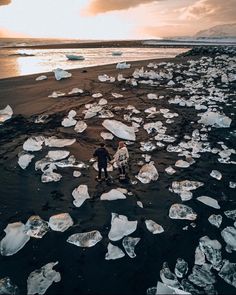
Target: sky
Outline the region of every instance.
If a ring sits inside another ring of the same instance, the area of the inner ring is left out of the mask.
[[[213,26],[222,24],[235,23],[236,17],[236,0],[125,0],[0,0],[0,37],[25,37],[42,38],[89,39],[144,39],[183,36],[190,36],[195,34],[201,30],[207,29]]]

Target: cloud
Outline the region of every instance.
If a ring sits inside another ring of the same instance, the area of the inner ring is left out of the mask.
[[[3,5],[7,5],[11,3],[11,0],[0,0],[0,6]]]
[[[148,4],[154,2],[163,1],[161,0],[90,0],[90,2],[86,9],[86,12],[91,15],[95,15],[100,13],[104,13],[109,11],[120,10],[129,9],[129,8],[138,6],[142,4]]]
[[[153,26],[147,26],[139,30],[140,33],[149,38],[166,38],[176,36],[180,36],[191,35],[193,31],[194,30],[190,27],[192,26],[187,26],[183,24],[173,24],[173,25]]]
[[[192,5],[185,7],[179,9],[180,15],[180,19],[194,20],[206,20],[218,22],[218,23],[235,21],[236,9],[235,0],[225,0],[227,1],[219,0],[198,0]]]

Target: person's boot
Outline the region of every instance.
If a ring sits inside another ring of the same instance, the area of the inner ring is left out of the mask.
[[[103,180],[97,176],[96,179],[99,183],[100,182]]]

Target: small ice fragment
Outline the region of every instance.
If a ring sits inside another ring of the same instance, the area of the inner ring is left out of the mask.
[[[74,171],[73,174],[74,177],[80,177],[81,176],[81,172],[79,171]]]
[[[13,283],[9,277],[5,277],[1,279],[0,280],[0,294],[3,295],[17,295],[19,294],[19,290],[17,286]]]
[[[197,200],[207,205],[216,209],[220,209],[220,207],[217,200],[214,199],[210,197],[206,196],[199,196],[201,197],[197,197]]]
[[[205,264],[205,255],[203,251],[201,250],[199,246],[198,245],[195,251],[195,260],[194,264],[198,265],[202,265]]]
[[[59,213],[61,214],[54,215],[50,217],[49,222],[48,224],[51,229],[55,231],[63,232],[67,230],[67,229],[73,225],[73,221],[71,217],[68,213]]]
[[[91,96],[94,98],[99,98],[103,96],[101,93],[96,93]]]
[[[111,190],[107,193],[103,193],[100,198],[100,200],[109,200],[109,201],[121,199],[126,199],[126,197],[123,193],[116,189],[113,189]]]
[[[234,189],[235,187],[236,189],[236,182],[234,182],[230,181],[229,183],[229,187]]]
[[[210,176],[213,176],[211,177],[218,179],[216,180],[221,180],[222,176],[222,175],[219,171],[215,170],[212,170],[211,174],[210,172]]]
[[[175,266],[175,273],[178,278],[182,278],[187,274],[188,270],[188,263],[183,259],[182,258],[178,258]]]
[[[36,270],[30,273],[30,274],[27,280],[27,294],[30,295],[38,294],[43,295],[52,284],[54,282],[58,282],[61,280],[61,276],[59,272],[53,270],[53,267],[59,263],[57,262],[51,262]]]
[[[35,156],[28,153],[23,152],[18,155],[19,157],[18,162],[19,166],[23,169],[26,169],[32,160]]]
[[[49,230],[48,223],[42,219],[38,216],[34,215],[30,217],[27,222],[26,222],[24,231],[28,236],[36,238],[42,238]]]
[[[210,223],[218,228],[219,228],[222,222],[222,216],[220,215],[211,214],[213,215],[209,216],[208,220]]]
[[[103,98],[99,100],[98,104],[101,106],[103,106],[107,104],[109,102],[105,99]]]
[[[45,145],[51,147],[60,147],[58,148],[64,147],[70,145],[71,145],[76,142],[76,139],[60,139],[53,136],[52,137],[46,138],[45,141]]]
[[[227,252],[231,253],[233,251],[231,250],[236,251],[236,228],[231,226],[225,228],[221,231],[221,235],[226,243],[227,244],[226,249]]]
[[[70,153],[69,151],[61,150],[57,150],[55,151],[49,151],[47,155],[45,156],[48,157],[50,160],[55,161],[64,159],[68,157]]]
[[[23,248],[26,243],[30,240],[29,236],[25,234],[25,226],[23,223],[19,222],[14,222],[16,223],[11,223],[7,225],[7,226],[4,230],[6,234],[4,238],[1,240],[0,245],[0,249],[1,255],[6,256],[10,256],[16,253]]]
[[[197,286],[202,287],[206,287],[207,285],[211,285],[215,283],[216,282],[215,275],[211,272],[211,268],[212,266],[208,264],[203,264],[202,266],[196,265],[193,266],[192,272],[188,277],[189,280]]]
[[[35,137],[31,137],[26,140],[23,145],[23,149],[26,151],[38,151],[42,149],[42,146],[45,140],[46,139],[42,136],[39,136]]]
[[[231,219],[236,220],[236,209],[232,210],[230,210],[224,211],[224,213],[226,217]]]
[[[121,258],[125,256],[124,252],[118,247],[113,245],[114,244],[109,243],[107,249],[108,252],[106,253],[105,258],[107,260],[113,260]]]
[[[0,110],[0,125],[7,120],[8,120],[12,117],[13,113],[13,111],[11,107],[9,106],[11,105],[7,105],[5,108]]]
[[[174,169],[170,166],[166,168],[165,171],[167,174],[172,175],[176,173],[176,170]]]
[[[40,76],[39,76],[34,80],[39,81],[46,80],[48,77],[46,75],[42,75]]]
[[[152,181],[156,181],[158,179],[159,175],[157,170],[155,166],[154,167],[154,162],[149,162],[151,163],[146,164],[143,166],[141,168],[138,175],[136,176],[135,177],[140,181],[145,184],[150,183]]]
[[[75,129],[74,127],[75,132],[80,133],[84,132],[86,130],[87,126],[87,124],[83,121],[78,121],[75,126]]]
[[[116,69],[127,69],[131,67],[131,64],[127,64],[126,62],[121,62],[116,65]]]
[[[137,205],[141,208],[143,208],[143,203],[141,201],[137,201]]]
[[[178,219],[195,220],[197,217],[197,215],[191,207],[181,204],[173,204],[170,208],[169,213],[169,217],[172,219]]]
[[[164,262],[163,265],[162,269],[160,271],[160,277],[163,283],[170,287],[177,288],[181,287],[180,286],[180,283],[179,283],[177,278],[175,274],[171,272],[167,263],[168,262]]]
[[[112,133],[106,132],[101,132],[101,134],[100,134],[103,139],[106,140],[112,140],[114,137]]]
[[[145,220],[145,223],[147,228],[151,233],[155,234],[159,234],[163,232],[164,232],[164,231],[163,227],[152,220]]]
[[[99,231],[95,230],[93,231],[82,233],[77,233],[70,236],[69,237],[67,240],[67,242],[75,245],[81,247],[91,247],[95,245],[100,241],[102,240],[102,237]]]
[[[236,275],[235,277],[236,269],[236,263],[231,263],[227,260],[224,260],[224,263],[221,269],[218,274],[224,281],[233,286],[236,288]]]
[[[58,68],[54,70],[53,70],[55,77],[56,80],[58,81],[62,79],[69,78],[73,75],[72,74],[62,69]]]
[[[177,167],[184,168],[188,168],[190,166],[189,162],[182,160],[178,160],[177,162],[176,160],[175,166]]]
[[[69,95],[76,94],[82,94],[84,91],[81,89],[77,88],[73,88],[70,92],[68,92]]]
[[[72,195],[73,196],[75,200],[74,199],[73,203],[76,207],[80,207],[84,202],[85,200],[90,198],[88,191],[88,189],[87,185],[81,185],[79,186],[73,190]]]
[[[117,241],[128,235],[132,233],[136,230],[138,221],[128,221],[128,218],[124,215],[119,215],[115,213],[112,213],[111,226],[111,228],[108,235],[108,238],[113,241]]]
[[[205,237],[201,237],[199,241],[199,247],[200,249],[204,254],[207,260],[212,264],[214,268],[218,270],[220,269],[222,260],[221,251],[222,246],[221,245],[218,241],[219,240],[212,240],[207,236],[203,236]]]
[[[147,94],[147,98],[151,100],[155,100],[158,99],[157,95],[152,93],[148,93],[150,94]]]
[[[134,253],[135,247],[140,240],[140,238],[126,237],[125,237],[122,242],[122,244],[126,252],[129,256],[131,258],[135,258],[136,256],[135,251]]]

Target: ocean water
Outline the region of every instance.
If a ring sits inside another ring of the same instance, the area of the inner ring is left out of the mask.
[[[24,44],[22,43],[16,42],[13,44],[0,43],[0,79],[17,76],[33,74],[45,72],[49,72],[56,68],[69,69],[79,68],[100,65],[116,63],[126,61],[130,61],[150,59],[161,58],[170,58],[188,50],[185,48],[92,48],[72,49],[68,48],[60,49],[27,49],[7,48],[2,45],[6,46]],[[85,59],[81,61],[69,61],[66,56],[67,54],[82,55]],[[112,51],[120,51],[124,54],[120,56],[113,56]]]

